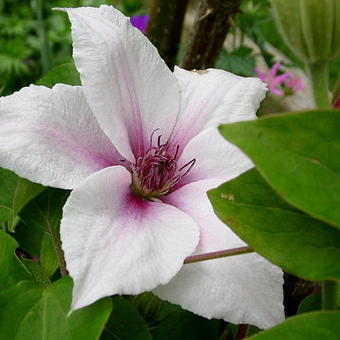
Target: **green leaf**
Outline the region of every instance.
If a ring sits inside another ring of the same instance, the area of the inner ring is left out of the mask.
[[[320,311],[322,308],[322,295],[320,294],[312,294],[303,299],[298,308],[298,310],[297,314],[299,314],[316,311]]]
[[[256,340],[290,340],[294,339],[301,340],[334,340],[339,338],[340,330],[340,312],[312,312],[314,313],[309,313],[290,318],[283,323],[273,328],[257,334],[247,339]]]
[[[209,191],[208,195],[213,205],[216,215],[248,244],[259,253],[287,271],[303,278],[313,280],[340,279],[340,231],[297,210],[286,203],[271,189],[256,170],[252,169],[235,179],[222,185],[216,189]]]
[[[41,286],[27,281],[22,281],[8,289],[4,290],[0,292],[0,304],[2,307],[0,310],[0,333],[3,339],[31,340],[38,339],[61,339],[65,340],[74,339],[98,339],[111,312],[112,304],[109,298],[103,299],[90,306],[74,312],[68,317],[71,303],[72,287],[73,286],[71,278],[64,278],[55,282],[45,289]]]
[[[52,241],[50,234],[45,234],[42,239],[41,245],[40,258],[41,265],[44,269],[48,277],[51,277],[57,269],[59,267],[59,263],[58,258],[55,247]]]
[[[4,222],[8,222],[8,230],[13,231],[15,224],[15,218],[19,212],[28,202],[39,194],[45,188],[39,184],[33,183],[25,179],[21,178],[14,173],[6,169],[0,168],[0,188],[1,192],[0,199],[0,224],[1,226]]]
[[[47,275],[51,276],[55,271],[63,259],[59,231],[60,222],[62,215],[62,209],[69,194],[69,191],[52,188],[48,188],[28,204],[20,213],[20,217],[23,223],[18,226],[14,235],[19,244],[22,249],[32,255],[38,255]]]
[[[24,263],[31,273],[35,282],[42,286],[47,287],[51,283],[45,271],[40,264],[40,263],[27,258],[22,258],[22,262]]]
[[[340,111],[330,111],[313,111],[267,117],[252,121],[220,126],[220,131],[224,137],[242,149],[254,162],[259,171],[270,185],[289,203],[319,219],[340,228],[340,132]]]
[[[33,278],[30,273],[20,260],[15,254],[15,251],[18,246],[17,242],[13,238],[3,231],[0,230],[0,286],[0,290],[7,287],[12,285],[19,281],[24,280],[29,280]]]
[[[152,338],[146,323],[135,307],[128,301],[122,297],[117,296],[112,299],[113,303],[113,310],[110,318],[106,326],[104,334],[101,339],[108,339],[137,340],[152,340]]]
[[[220,55],[216,63],[216,68],[222,69],[239,75],[246,76],[251,76],[255,75],[255,68],[256,64],[255,59],[252,55],[253,50],[247,47],[243,46],[234,51],[229,53],[225,49],[221,51]]]
[[[220,323],[218,320],[208,320],[204,318],[184,310],[179,310],[171,313],[162,320],[159,326],[154,329],[152,333],[154,340],[161,340],[165,339],[170,340],[184,339],[199,340],[204,340],[208,339],[211,340],[218,339],[218,334]]]
[[[74,64],[72,63],[67,63],[55,67],[40,79],[37,83],[37,85],[43,85],[52,88],[55,84],[60,83],[62,83],[72,85],[80,85],[80,77],[78,72]]]
[[[147,323],[154,323],[160,316],[165,302],[151,292],[147,292],[134,296],[129,296],[128,299],[139,312]]]

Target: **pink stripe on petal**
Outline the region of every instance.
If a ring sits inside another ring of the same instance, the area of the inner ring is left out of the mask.
[[[85,159],[88,163],[92,163],[94,168],[98,170],[109,166],[121,164],[122,157],[115,151],[112,145],[112,155],[104,155],[99,153],[92,150],[88,147],[79,143],[80,142],[73,138],[62,133],[56,129],[52,127],[48,126],[48,124],[40,123],[40,124],[32,126],[31,129],[34,130],[52,140],[57,144],[56,147],[62,148],[66,151],[67,150],[76,155],[81,159]]]

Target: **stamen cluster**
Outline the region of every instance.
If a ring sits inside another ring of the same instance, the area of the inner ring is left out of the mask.
[[[152,200],[157,200],[157,198],[170,192],[175,186],[191,169],[195,162],[195,158],[178,169],[178,161],[177,159],[179,148],[178,144],[175,148],[171,148],[168,143],[162,144],[159,136],[157,146],[150,146],[143,156],[137,158],[134,164],[130,162],[130,169],[132,177],[132,183],[131,188],[137,195]]]

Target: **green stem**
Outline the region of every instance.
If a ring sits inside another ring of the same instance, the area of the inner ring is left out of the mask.
[[[215,259],[232,256],[244,254],[254,252],[254,251],[251,247],[247,246],[243,247],[242,247],[224,250],[208,253],[190,256],[188,257],[184,260],[184,264],[192,263],[209,260]]]
[[[307,68],[309,75],[311,81],[314,99],[316,107],[321,109],[330,108],[329,87],[329,66],[328,62],[321,62],[319,63],[315,63],[307,64]]]
[[[338,308],[337,300],[338,296],[338,285],[337,281],[326,280],[324,281],[323,282],[322,303],[322,309],[325,310],[337,310]]]
[[[68,276],[68,272],[66,267],[66,263],[63,250],[62,249],[59,234],[56,233],[49,221],[46,221],[46,224],[47,230],[51,239],[52,244],[54,249],[59,263],[60,269],[60,273],[62,277],[66,277]]]
[[[54,248],[57,256],[60,268],[60,272],[62,277],[67,277],[68,275],[66,264],[63,251],[61,247],[61,242],[59,238],[54,232],[52,228],[48,222],[47,228],[48,226],[48,229],[52,242]]]
[[[327,61],[322,63],[315,63],[307,64],[307,69],[311,80],[314,98],[315,103],[317,108],[330,108],[331,106],[328,90],[329,90],[329,65]],[[338,286],[337,281],[328,280],[323,281],[322,302],[322,310],[337,310]]]
[[[43,18],[43,10],[42,12],[43,4],[43,0],[34,0],[33,5],[34,8],[37,21],[37,30],[40,40],[40,51],[42,63],[43,72],[45,73],[51,69],[52,65],[51,57],[50,52],[49,46],[47,38],[45,26]]]

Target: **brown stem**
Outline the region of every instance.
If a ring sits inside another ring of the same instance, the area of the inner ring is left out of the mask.
[[[190,70],[195,69],[203,69],[213,67],[223,45],[223,43],[229,30],[232,25],[232,19],[240,10],[240,6],[241,0],[201,0],[200,6],[195,21],[193,30],[186,50],[183,59],[181,66],[186,69]]]
[[[153,0],[151,11],[150,20],[147,29],[147,35],[151,41],[156,47],[170,69],[173,70],[180,41],[184,18],[188,2],[188,0]]]
[[[250,327],[250,325],[246,324],[240,324],[235,340],[241,340],[246,338],[248,334]]]
[[[192,263],[209,260],[221,258],[231,256],[244,254],[249,253],[254,251],[251,247],[247,246],[243,246],[245,247],[242,247],[230,249],[218,251],[202,254],[190,256],[188,257],[184,260],[184,264]]]

